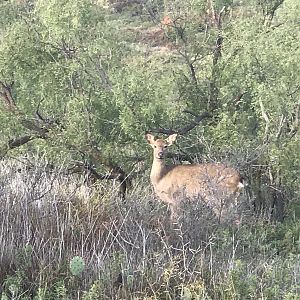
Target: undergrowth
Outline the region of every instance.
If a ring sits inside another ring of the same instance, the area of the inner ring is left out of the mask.
[[[46,166],[36,161],[35,168],[25,168],[23,164],[4,160],[0,165],[0,287],[1,299],[170,299],[281,299],[290,300],[300,299],[300,222],[294,206],[283,223],[270,222],[260,217],[245,219],[240,225],[218,225],[204,215],[198,214],[185,215],[184,220],[175,224],[170,223],[167,207],[155,200],[147,181],[136,182],[124,202],[119,198],[116,187],[106,184],[89,187],[84,184],[82,178],[65,175],[61,169],[47,170]]]

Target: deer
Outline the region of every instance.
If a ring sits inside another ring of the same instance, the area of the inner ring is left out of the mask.
[[[237,170],[224,164],[220,163],[179,164],[166,165],[165,160],[168,147],[172,145],[176,141],[177,135],[176,133],[170,135],[165,139],[156,139],[151,133],[147,133],[144,137],[153,149],[153,161],[150,175],[150,179],[155,192],[160,200],[169,205],[171,213],[170,218],[174,221],[179,219],[181,202],[188,199],[193,201],[199,199],[204,202],[205,206],[209,207],[217,219],[221,223],[225,216],[226,212],[226,207],[230,207],[237,204],[236,200],[239,193],[244,186],[242,177]]]

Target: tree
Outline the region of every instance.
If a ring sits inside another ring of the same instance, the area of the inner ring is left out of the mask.
[[[149,1],[140,3],[138,17],[111,11],[104,6],[91,0],[68,1],[28,1],[1,3],[1,18],[0,75],[2,108],[0,119],[2,130],[1,147],[3,156],[8,151],[28,152],[43,151],[54,161],[60,161],[62,157],[69,163],[80,160],[79,169],[87,171],[97,179],[116,178],[123,182],[135,163],[145,159],[147,149],[144,145],[143,135],[146,130],[162,134],[176,132],[182,134],[180,156],[192,161],[199,153],[203,155],[203,159],[228,160],[244,169],[250,178],[264,178],[260,185],[270,186],[265,189],[294,191],[299,183],[297,166],[299,159],[297,152],[299,140],[299,96],[298,59],[299,53],[297,4],[295,0],[277,1],[254,1],[246,4],[233,1],[186,1],[159,2]]]

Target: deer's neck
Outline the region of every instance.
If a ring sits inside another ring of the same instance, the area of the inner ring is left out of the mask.
[[[152,166],[150,176],[151,181],[153,185],[157,185],[162,177],[164,176],[166,167],[164,159],[158,159],[154,157]]]

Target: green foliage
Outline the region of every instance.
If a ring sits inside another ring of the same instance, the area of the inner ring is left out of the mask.
[[[100,281],[96,281],[90,286],[89,290],[85,292],[82,299],[85,300],[94,300],[101,299],[103,290],[103,285]]]
[[[14,298],[18,297],[23,293],[22,288],[22,284],[24,280],[24,272],[17,270],[15,274],[11,276],[7,276],[5,279],[4,284],[4,291],[3,296],[6,295],[11,295],[13,299]]]
[[[82,257],[78,256],[75,256],[71,259],[70,264],[70,270],[73,276],[78,276],[84,271],[85,267],[85,263]]]
[[[267,264],[254,272],[246,269],[249,267],[239,260],[235,262],[234,266],[229,274],[228,284],[229,288],[225,289],[221,289],[222,299],[256,299],[258,285],[264,286],[264,289],[260,293],[262,298],[269,299],[285,299],[285,297],[296,296],[296,292],[286,292],[282,293],[282,287],[290,283],[287,275],[292,271],[291,268],[295,258],[293,256],[288,260],[284,261],[277,259],[273,266]],[[258,273],[260,273],[261,278],[258,278]],[[296,289],[296,285],[291,288]]]
[[[160,9],[160,16],[169,15],[174,21],[174,27],[164,28],[166,37],[155,36],[147,22],[141,23],[146,29],[140,30],[127,14],[120,18],[110,12],[105,6],[90,0],[70,1],[51,0],[16,3],[12,6],[7,3],[1,4],[3,10],[10,11],[0,17],[2,23],[0,55],[0,81],[12,85],[11,89],[19,114],[14,116],[8,111],[2,110],[0,119],[3,135],[1,142],[3,150],[10,138],[32,133],[32,129],[24,126],[24,120],[32,120],[37,109],[48,120],[59,119],[61,125],[52,128],[44,142],[36,140],[30,143],[30,152],[42,151],[54,160],[78,158],[92,142],[99,145],[104,156],[127,168],[131,165],[130,158],[134,153],[143,152],[142,141],[144,131],[156,127],[179,128],[191,122],[191,116],[182,112],[187,109],[198,115],[208,108],[211,101],[215,101],[214,120],[205,128],[204,139],[213,142],[210,155],[222,157],[229,148],[234,156],[234,149],[254,150],[268,139],[268,145],[260,160],[262,164],[271,164],[278,181],[294,189],[299,183],[297,174],[299,139],[296,118],[299,92],[298,60],[299,54],[298,39],[297,2],[290,0],[279,6],[270,28],[258,16],[262,7],[272,8],[276,3],[271,1],[249,4],[232,1],[216,1],[213,8],[207,7],[207,1],[178,2],[150,3],[148,8]],[[163,43],[167,40],[170,46],[164,53],[148,47],[147,39],[155,38]],[[222,10],[222,29],[217,28],[213,13],[217,14]],[[216,39],[222,37],[221,56],[216,57]],[[190,139],[197,138],[197,131],[191,131]],[[146,35],[139,41],[134,35]],[[268,117],[268,121],[264,116],[262,108]],[[28,151],[25,145],[21,151]],[[241,153],[244,157],[250,153]]]
[[[68,293],[64,280],[59,280],[61,281],[56,282],[54,286],[53,296],[54,296],[58,299],[65,300],[69,300]]]

